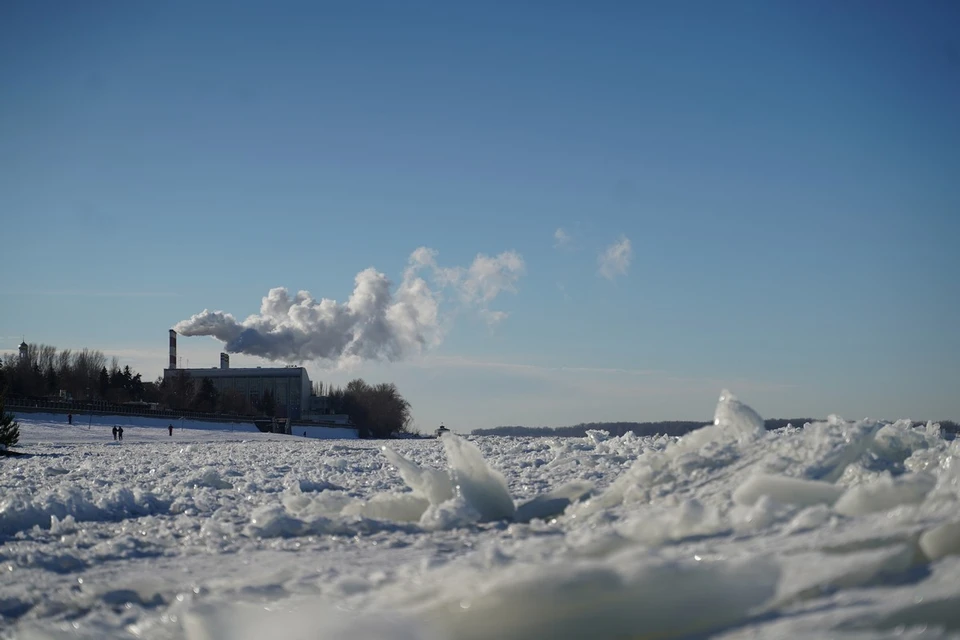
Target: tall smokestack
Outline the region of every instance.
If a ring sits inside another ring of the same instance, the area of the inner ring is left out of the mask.
[[[220,352],[220,369],[229,369],[229,355],[224,352]]]
[[[169,332],[169,369],[177,369],[177,343],[176,345],[177,334],[175,330],[171,329]]]

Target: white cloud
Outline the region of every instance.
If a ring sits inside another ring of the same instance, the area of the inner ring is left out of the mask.
[[[487,309],[483,309],[480,313],[481,317],[492,327],[497,325],[504,321],[509,315],[507,312],[501,311],[495,311]]]
[[[491,301],[504,291],[516,293],[516,283],[525,272],[525,265],[521,256],[514,251],[507,251],[493,258],[479,253],[460,282],[460,288],[461,292],[467,300],[474,303],[485,304]]]
[[[611,280],[620,275],[626,275],[629,266],[632,258],[632,248],[630,240],[625,236],[621,235],[619,239],[606,248],[598,257],[599,274],[607,279]]]
[[[559,249],[569,246],[572,241],[572,236],[567,231],[562,228],[558,228],[554,233],[554,247]]]
[[[439,267],[436,261],[436,251],[424,248],[420,248],[411,255],[411,268],[429,268],[436,283],[440,288],[449,287],[454,289],[465,304],[478,307],[482,310],[502,292],[517,293],[516,284],[525,273],[525,263],[521,255],[514,251],[506,251],[492,257],[481,253],[477,255],[469,267]]]

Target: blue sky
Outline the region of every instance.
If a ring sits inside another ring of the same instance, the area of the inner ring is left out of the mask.
[[[958,240],[960,231],[960,8],[953,2],[684,2],[670,3],[212,2],[6,2],[0,10],[0,196],[3,236],[0,351],[14,350],[21,337],[62,347],[100,347],[153,378],[162,372],[168,328],[208,308],[247,318],[273,286],[345,302],[360,271],[372,266],[399,285],[412,252],[421,246],[435,250],[438,269],[464,268],[456,287],[428,282],[439,301],[442,341],[393,362],[364,361],[345,371],[326,360],[309,363],[312,379],[396,381],[423,429],[442,421],[460,430],[501,424],[564,425],[586,420],[706,419],[725,385],[767,416],[960,418]],[[471,267],[479,253],[493,259],[512,250],[523,268],[495,274],[491,299],[468,295]],[[180,338],[180,354],[194,366],[214,366],[222,344],[208,337]],[[603,267],[602,255],[626,238],[614,260]],[[261,359],[235,354],[232,364],[265,364]]]

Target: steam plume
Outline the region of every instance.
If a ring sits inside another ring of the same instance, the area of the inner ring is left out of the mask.
[[[328,299],[315,300],[308,291],[301,291],[291,298],[286,288],[272,288],[262,300],[260,312],[240,321],[227,312],[205,310],[177,324],[174,329],[183,336],[211,336],[225,343],[225,351],[258,356],[269,360],[300,363],[313,360],[327,360],[342,366],[366,360],[399,360],[439,345],[443,338],[440,320],[441,291],[446,288],[454,288],[461,303],[474,307],[490,322],[501,322],[507,314],[501,311],[491,311],[487,306],[503,291],[514,292],[525,267],[522,257],[513,251],[491,257],[479,254],[469,268],[437,266],[435,251],[422,246],[412,253],[400,284],[394,292],[389,278],[371,267],[357,273],[353,292],[345,304]],[[433,281],[433,289],[424,275]]]

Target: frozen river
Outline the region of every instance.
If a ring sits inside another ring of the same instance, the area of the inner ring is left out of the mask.
[[[0,637],[49,638],[329,639],[334,638],[478,639],[483,638],[807,638],[960,637],[960,444],[941,438],[938,427],[840,419],[766,433],[757,413],[725,392],[713,424],[680,438],[610,437],[599,431],[581,439],[481,437],[389,441],[323,440],[260,433],[244,425],[176,429],[171,438],[164,425],[124,424],[124,443],[114,443],[106,425],[64,425],[62,418],[21,415],[21,447],[29,456],[0,458]]]

